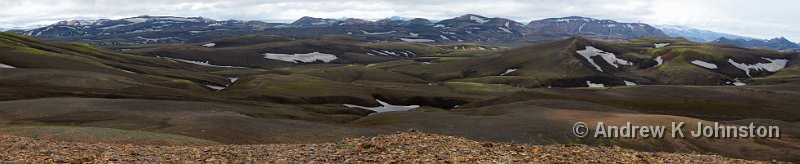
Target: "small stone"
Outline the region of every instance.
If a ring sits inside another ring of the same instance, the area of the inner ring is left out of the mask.
[[[535,154],[541,151],[542,150],[538,147],[533,147],[531,150],[531,152]]]
[[[63,157],[57,156],[52,158],[54,162],[60,163],[64,163],[68,161]]]

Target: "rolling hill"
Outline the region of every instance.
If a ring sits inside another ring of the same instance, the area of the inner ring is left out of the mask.
[[[91,137],[95,141],[120,142],[119,136],[130,136],[142,143],[211,144],[244,144],[334,142],[346,138],[379,135],[414,129],[427,133],[459,136],[474,140],[534,144],[582,144],[594,146],[617,146],[642,151],[652,151],[713,153],[729,157],[763,160],[797,161],[800,154],[797,136],[799,112],[793,108],[800,93],[798,54],[762,49],[751,49],[727,45],[696,43],[681,39],[665,38],[643,38],[625,42],[606,42],[579,37],[513,48],[475,43],[426,44],[397,41],[379,41],[344,35],[327,35],[310,38],[269,35],[252,35],[215,38],[191,44],[161,45],[134,45],[99,48],[81,43],[47,41],[14,33],[1,33],[0,41],[0,131],[31,137],[39,136],[56,140],[76,137],[52,137],[57,134]],[[628,120],[640,125],[666,125],[672,121],[696,122],[744,125],[751,123],[782,126],[781,138],[760,140],[746,139],[721,140],[698,138],[672,139],[619,139],[577,138],[571,132],[574,122],[599,122],[622,126]],[[475,27],[506,27],[503,19],[468,16],[442,23],[453,29]]]

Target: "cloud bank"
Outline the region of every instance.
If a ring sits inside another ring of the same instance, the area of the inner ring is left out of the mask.
[[[200,16],[221,20],[231,19],[246,20],[258,20],[274,22],[290,22],[303,16],[330,18],[355,17],[375,20],[392,16],[417,17],[439,20],[446,19],[465,14],[476,14],[492,17],[503,17],[526,23],[532,20],[554,17],[582,16],[626,22],[640,22],[656,25],[661,24],[680,25],[759,38],[770,38],[782,36],[795,40],[800,40],[800,18],[795,6],[800,6],[800,1],[786,0],[763,0],[759,1],[737,0],[650,0],[574,0],[570,1],[550,0],[502,0],[482,1],[460,0],[335,0],[201,0],[77,0],[0,0],[0,6],[4,6],[4,10],[0,11],[0,27],[7,28],[51,24],[61,20],[76,19],[93,19],[106,18],[115,19],[143,15]]]

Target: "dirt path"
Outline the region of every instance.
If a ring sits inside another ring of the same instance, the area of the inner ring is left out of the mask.
[[[443,163],[447,162],[470,163],[553,162],[592,162],[615,163],[619,162],[630,163],[661,163],[666,162],[687,163],[762,163],[764,162],[734,159],[713,155],[638,152],[631,150],[611,147],[607,148],[580,146],[540,146],[483,142],[479,142],[457,137],[410,132],[402,132],[397,134],[368,138],[364,137],[344,140],[334,143],[310,144],[232,145],[208,146],[145,146],[92,143],[59,142],[12,136],[0,135],[0,162],[41,163],[121,162],[126,163],[154,162],[159,163],[169,162],[256,163],[353,163],[364,162],[373,163],[378,162]]]

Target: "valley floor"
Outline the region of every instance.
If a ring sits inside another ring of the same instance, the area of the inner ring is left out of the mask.
[[[480,142],[452,136],[436,135],[417,132],[401,132],[396,134],[373,137],[352,138],[330,143],[308,144],[230,145],[198,146],[151,146],[49,141],[30,138],[4,135],[0,136],[0,162],[23,163],[46,163],[119,162],[154,163],[173,162],[251,163],[305,163],[318,162],[331,163],[392,162],[431,163],[510,163],[515,162],[576,163],[596,162],[609,163],[733,163],[767,163],[762,161],[753,161],[728,158],[715,155],[707,155],[676,153],[661,153],[641,152],[615,147],[566,146],[562,145],[548,146],[484,142]]]

